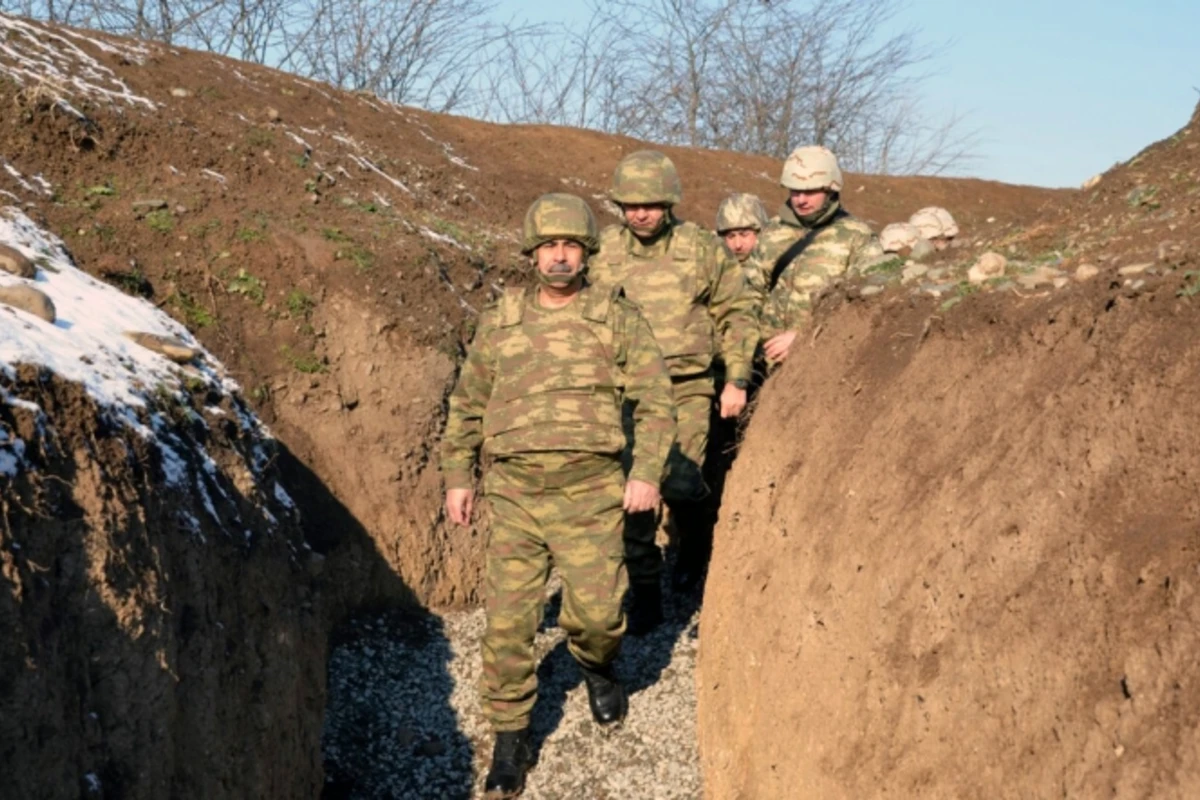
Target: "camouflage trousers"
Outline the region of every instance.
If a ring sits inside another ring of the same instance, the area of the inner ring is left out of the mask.
[[[484,490],[492,511],[492,529],[486,557],[486,628],[482,644],[483,667],[481,693],[483,712],[498,732],[526,728],[538,692],[533,640],[542,619],[545,589],[552,562],[562,578],[562,605],[558,623],[568,634],[568,649],[577,661],[589,666],[601,667],[615,659],[626,626],[620,603],[627,586],[621,538],[624,480],[619,459],[600,455],[573,453],[541,453],[493,462],[484,479]]]
[[[673,383],[678,428],[677,439],[668,456],[667,474],[660,489],[664,500],[675,516],[692,516],[688,512],[703,501],[709,492],[704,477],[704,469],[713,405],[713,385],[711,375]],[[624,535],[626,559],[631,583],[656,583],[662,571],[662,554],[655,541],[659,519],[654,511],[627,515]],[[630,420],[627,424],[627,437],[632,439],[632,425]]]

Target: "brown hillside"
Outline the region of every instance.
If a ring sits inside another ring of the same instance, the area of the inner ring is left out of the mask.
[[[876,306],[854,301],[827,303],[809,342],[765,388],[729,483],[702,615],[698,721],[708,797],[714,798],[1047,797],[1191,798],[1200,795],[1200,640],[1200,433],[1193,416],[1200,399],[1200,279],[1188,267],[1200,242],[1196,121],[1112,172],[1049,224],[1005,243],[1030,255],[1054,247],[1060,259],[1100,265],[1100,277],[1047,295],[987,293],[948,303],[891,291]]]
[[[0,186],[68,242],[82,268],[150,298],[183,322],[232,369],[276,434],[369,532],[388,563],[423,601],[439,605],[470,603],[477,595],[479,536],[447,531],[441,521],[439,478],[429,455],[441,423],[442,400],[471,320],[500,284],[523,277],[514,238],[526,205],[542,192],[565,189],[583,194],[597,206],[618,157],[644,144],[582,130],[499,126],[403,108],[223,58],[42,28],[2,17],[12,28],[7,35],[32,62],[0,61],[0,157],[26,179],[23,185],[0,167]],[[851,176],[847,193],[852,211],[881,225],[922,206],[939,202],[954,210],[967,237],[992,239],[1021,228],[1074,194],[973,180]],[[772,206],[780,195],[772,179],[780,166],[770,159],[668,148],[686,182],[682,215],[708,223],[722,194],[735,189],[759,192]],[[46,80],[13,80],[19,69],[49,76],[42,47],[58,52],[56,69],[90,69],[103,89],[146,102],[87,93]],[[309,506],[310,540],[332,546],[339,517]],[[36,174],[53,188],[37,192]]]

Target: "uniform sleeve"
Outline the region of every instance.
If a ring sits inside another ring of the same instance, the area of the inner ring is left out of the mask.
[[[676,413],[669,374],[658,345],[648,324],[639,312],[626,306],[624,328],[626,356],[623,370],[626,382],[625,397],[633,406],[634,428],[632,462],[629,479],[643,481],[657,486],[662,482],[667,457],[676,438]]]
[[[710,244],[705,254],[712,271],[712,277],[709,310],[720,339],[720,353],[725,363],[727,380],[749,380],[752,375],[752,364],[760,333],[758,319],[762,303],[762,294],[746,280],[741,264],[723,247]]]
[[[446,488],[468,488],[472,486],[476,455],[483,441],[483,414],[490,398],[494,379],[494,362],[489,346],[488,327],[483,319],[468,351],[455,386],[450,396],[447,423],[441,446],[441,466]]]

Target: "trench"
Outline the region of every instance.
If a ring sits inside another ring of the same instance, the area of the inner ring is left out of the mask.
[[[328,701],[321,743],[327,779],[322,796],[326,800],[361,798],[464,798],[480,796],[491,755],[491,729],[481,714],[477,688],[481,669],[480,640],[485,624],[483,608],[464,611],[379,611],[353,616],[334,633],[328,666]],[[557,620],[559,597],[554,576],[547,587],[544,621],[536,637],[539,691],[530,727],[539,758],[528,777],[524,798],[660,798],[670,800],[699,797],[702,793],[697,745],[694,670],[698,648],[699,595],[664,595],[666,622],[647,637],[626,637],[616,666],[630,693],[630,714],[618,731],[601,731],[592,722],[582,681]]]

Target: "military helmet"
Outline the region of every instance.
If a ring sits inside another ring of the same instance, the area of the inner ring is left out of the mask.
[[[682,188],[678,173],[672,161],[661,152],[645,150],[635,152],[623,158],[614,170],[609,196],[612,201],[619,204],[636,204],[672,206],[681,202]]]
[[[721,234],[731,230],[748,229],[759,231],[767,224],[768,218],[763,204],[756,195],[736,193],[728,196],[719,204],[716,220],[716,233]]]
[[[918,227],[910,223],[892,223],[883,228],[879,235],[879,241],[882,248],[885,252],[894,253],[899,252],[907,248],[912,249],[922,237]]]
[[[597,252],[599,245],[598,225],[590,207],[579,196],[563,193],[550,193],[541,196],[530,206],[524,218],[523,229],[522,252],[527,255],[546,242],[558,239],[565,239],[575,241],[582,245],[589,254]]]
[[[958,227],[950,213],[943,208],[937,207],[926,207],[914,213],[908,222],[917,227],[924,238],[931,239],[942,237],[949,238],[956,236],[959,232]]]
[[[790,190],[827,190],[839,193],[843,187],[843,176],[834,153],[826,147],[814,145],[797,148],[789,155],[784,164],[780,180],[782,186]]]

